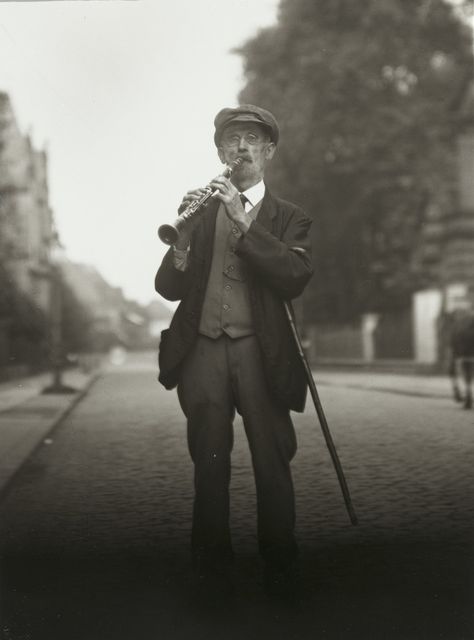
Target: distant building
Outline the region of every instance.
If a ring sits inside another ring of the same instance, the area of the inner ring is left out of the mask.
[[[30,137],[20,131],[9,96],[0,91],[0,378],[29,372],[33,367],[42,367],[49,361],[49,332],[52,287],[51,254],[55,234],[53,214],[49,202],[47,152],[33,147]],[[149,347],[154,343],[149,331],[149,319],[145,308],[125,298],[120,288],[111,286],[93,267],[77,264],[64,260],[60,266],[67,291],[63,290],[62,311],[62,333],[65,347],[102,352],[117,346],[134,349]]]
[[[53,229],[53,216],[49,205],[47,156],[45,151],[34,148],[28,135],[23,134],[19,129],[9,97],[6,93],[0,92],[0,288],[0,367],[21,368],[26,369],[43,364],[47,355],[47,317],[50,305],[50,287],[49,253]]]
[[[115,347],[119,346],[129,349],[138,349],[151,347],[151,339],[148,314],[146,308],[133,301],[126,299],[121,289],[110,285],[94,267],[65,260],[61,262],[61,270],[65,284],[72,292],[84,311],[85,319],[83,324],[84,330],[87,334],[84,341],[88,350],[98,352],[105,352]]]
[[[40,151],[33,148],[30,138],[19,130],[8,95],[0,92],[0,249],[3,262],[11,275],[15,285],[46,313],[49,308],[50,284],[49,279],[49,249],[52,235],[53,217],[49,203],[47,165],[47,155],[44,150]]]

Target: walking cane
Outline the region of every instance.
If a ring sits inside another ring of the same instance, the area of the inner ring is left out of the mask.
[[[326,443],[334,465],[345,503],[348,514],[353,525],[358,525],[358,520],[354,510],[342,467],[333,441],[330,433],[329,428],[317,390],[312,373],[305,356],[289,304],[286,300],[284,303],[286,313],[300,358],[304,367],[308,384]]]

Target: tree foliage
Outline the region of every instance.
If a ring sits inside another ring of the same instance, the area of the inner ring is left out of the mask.
[[[421,230],[432,205],[447,213],[453,205],[453,157],[455,126],[452,105],[472,68],[471,34],[451,5],[444,0],[281,0],[278,24],[262,31],[238,50],[243,59],[246,83],[239,97],[242,103],[256,103],[276,113],[281,129],[281,142],[269,175],[269,184],[279,194],[301,204],[313,218],[313,239],[315,276],[307,291],[306,306],[312,319],[345,322],[361,313],[405,306],[414,290],[428,284],[418,254]]]

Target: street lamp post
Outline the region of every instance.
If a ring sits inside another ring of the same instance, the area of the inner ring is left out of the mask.
[[[49,255],[51,291],[50,296],[50,356],[53,376],[51,385],[47,386],[42,392],[46,394],[67,394],[74,393],[76,389],[64,384],[62,380],[63,360],[62,327],[62,286],[60,270],[60,262],[63,252],[63,248],[59,241],[58,234],[54,231],[51,238]]]

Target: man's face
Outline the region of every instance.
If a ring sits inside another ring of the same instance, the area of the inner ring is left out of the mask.
[[[220,160],[227,164],[239,157],[244,161],[236,171],[232,180],[235,184],[244,182],[254,184],[263,178],[266,165],[273,156],[275,151],[275,144],[271,142],[268,134],[264,128],[254,123],[236,123],[229,124],[224,130],[219,143],[218,152]]]

